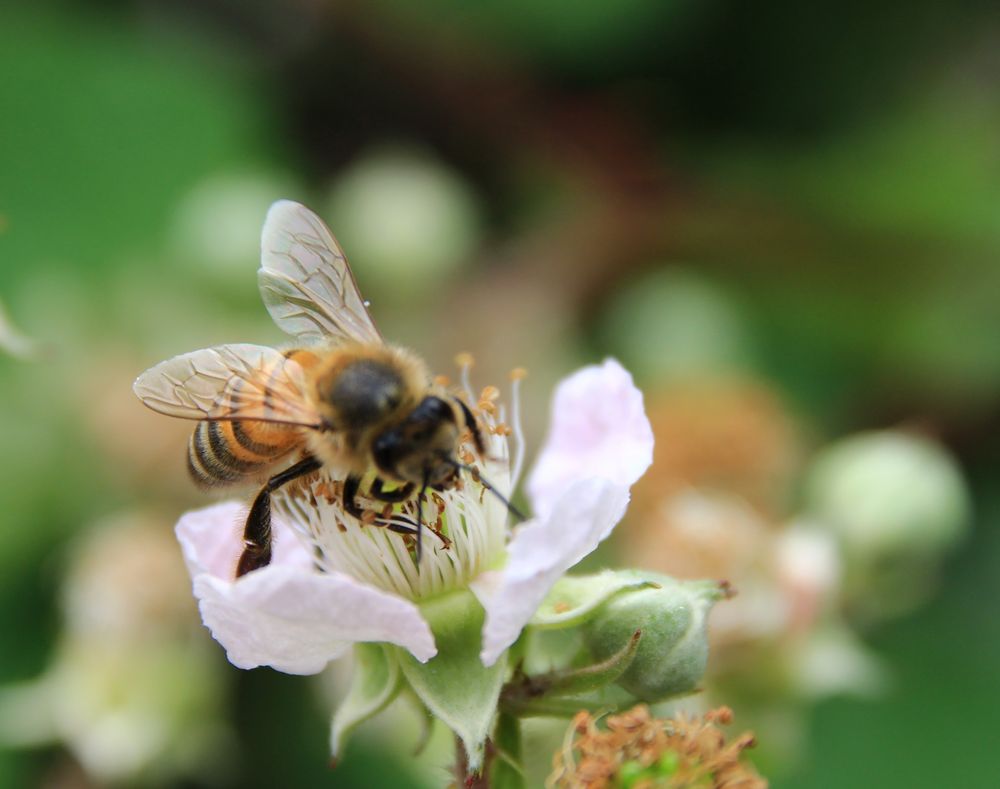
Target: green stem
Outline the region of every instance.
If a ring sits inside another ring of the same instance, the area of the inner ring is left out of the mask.
[[[469,768],[468,755],[461,738],[456,735],[455,740],[456,757],[455,770],[455,775],[459,789],[491,789],[490,779],[491,767],[494,751],[491,741],[486,742],[482,768],[480,773],[471,772]]]

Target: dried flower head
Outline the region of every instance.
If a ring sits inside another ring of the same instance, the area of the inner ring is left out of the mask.
[[[649,399],[649,415],[656,441],[654,464],[634,491],[636,523],[629,531],[629,538],[641,541],[642,532],[657,529],[653,523],[645,530],[641,524],[647,514],[655,512],[665,498],[690,488],[731,494],[745,500],[758,512],[768,515],[782,509],[794,474],[798,466],[799,438],[794,422],[774,393],[759,384],[730,382],[726,384],[680,387],[658,391]],[[636,545],[639,556],[643,549]]]
[[[578,712],[568,732],[566,745],[553,757],[554,770],[546,782],[546,787],[570,787],[582,789],[601,789],[606,786],[632,789],[712,787],[716,789],[765,789],[769,785],[751,766],[740,760],[743,750],[754,745],[754,735],[745,733],[728,742],[718,725],[728,725],[733,718],[729,707],[722,707],[698,717],[689,717],[682,714],[670,719],[654,719],[646,706],[640,705],[624,713],[608,716],[601,726],[599,717],[585,711]]]

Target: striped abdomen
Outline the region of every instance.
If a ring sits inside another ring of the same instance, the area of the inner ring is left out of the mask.
[[[232,421],[200,421],[190,438],[187,458],[189,473],[196,483],[205,487],[227,486],[264,476],[275,463],[301,443],[299,431],[293,427],[248,420]]]

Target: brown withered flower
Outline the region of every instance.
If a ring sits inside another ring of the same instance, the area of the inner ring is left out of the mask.
[[[599,789],[618,787],[625,789],[685,789],[697,787],[712,787],[716,789],[766,789],[768,783],[749,765],[740,758],[744,750],[754,744],[753,734],[745,733],[728,742],[719,726],[731,723],[732,713],[728,707],[720,707],[697,718],[682,714],[670,719],[654,719],[646,706],[640,705],[628,711],[604,719],[585,711],[577,714],[568,732],[565,745],[554,757],[553,770],[546,783],[546,788]]]

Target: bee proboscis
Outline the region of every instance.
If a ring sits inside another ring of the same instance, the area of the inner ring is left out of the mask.
[[[175,417],[199,420],[188,445],[188,469],[195,482],[205,488],[264,481],[247,514],[243,550],[236,568],[237,577],[268,564],[271,558],[271,494],[283,485],[325,469],[343,480],[342,504],[347,513],[416,538],[417,559],[421,551],[421,514],[427,488],[442,491],[455,486],[464,465],[455,458],[461,437],[467,431],[480,457],[485,452],[483,437],[473,413],[461,398],[434,384],[423,360],[408,351],[385,342],[371,318],[345,256],[331,232],[315,214],[297,202],[279,201],[268,211],[262,234],[262,264],[257,276],[264,303],[278,326],[298,339],[299,347],[284,351],[253,344],[223,345],[183,354],[156,365],[138,377],[133,389],[150,409]],[[356,502],[362,480],[372,470],[376,471],[366,495],[390,505],[418,496],[417,521],[366,513]],[[497,491],[477,473],[476,478],[519,515]]]

